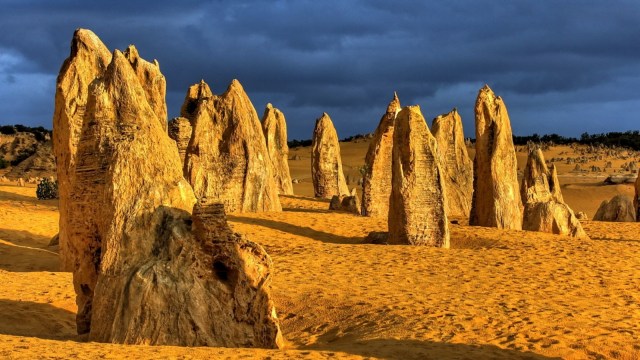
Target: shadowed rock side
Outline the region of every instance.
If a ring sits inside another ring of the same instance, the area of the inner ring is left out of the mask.
[[[186,118],[182,117],[178,117],[173,119],[168,122],[168,133],[169,137],[175,141],[177,146],[181,161],[181,165],[180,169],[183,170],[186,153],[187,148],[193,131],[190,121]]]
[[[167,117],[166,94],[166,81],[164,76],[160,71],[160,66],[157,60],[154,59],[153,63],[148,62],[140,57],[137,50],[134,45],[130,45],[124,52],[125,57],[129,60],[145,92],[149,104],[155,113],[163,128],[167,131]]]
[[[618,195],[609,200],[603,200],[592,220],[600,221],[621,222],[636,222],[636,213],[632,198],[626,195]]]
[[[206,197],[212,200],[224,203],[227,212],[246,212],[281,211],[277,188],[274,178],[274,170],[267,149],[260,122],[253,106],[238,80],[233,80],[224,94],[217,96],[212,94],[207,84],[203,81],[190,87],[182,108],[182,116],[191,120],[193,131],[186,153],[184,172],[185,177],[192,186],[198,198]]]
[[[59,197],[59,236],[61,267],[66,271],[72,271],[75,265],[77,253],[69,249],[69,233],[68,224],[79,216],[70,213],[68,200],[73,183],[73,179],[75,172],[77,147],[81,132],[90,84],[97,78],[101,76],[111,60],[111,55],[108,49],[93,32],[83,29],[77,29],[73,36],[70,55],[64,62],[57,78],[53,122],[53,150],[56,161]]]
[[[314,196],[329,199],[334,195],[349,195],[350,193],[343,173],[339,142],[336,130],[328,114],[324,112],[321,117],[317,119],[312,139],[311,162],[312,178],[314,189]]]
[[[197,204],[193,191],[182,175],[178,152],[159,121],[132,66],[122,53],[115,50],[112,61],[103,77],[91,87],[82,135],[78,148],[76,179],[70,202],[76,214],[84,214],[72,223],[72,232],[77,241],[81,264],[74,274],[74,285],[78,298],[78,333],[89,333],[89,340],[130,344],[275,348],[282,344],[277,318],[269,294],[271,260],[261,247],[232,233],[226,223],[223,206],[203,199]]]
[[[271,161],[273,165],[275,181],[278,188],[279,194],[289,195],[293,195],[293,189],[288,162],[288,155],[289,149],[287,143],[287,132],[286,121],[283,113],[269,103],[264,112],[262,120],[262,127],[264,134],[267,148]]]
[[[363,176],[363,187],[362,214],[366,216],[377,217],[387,217],[389,208],[389,199],[391,192],[391,172],[393,141],[393,132],[396,115],[400,111],[401,107],[397,94],[394,93],[394,97],[389,104],[385,113],[382,117],[374,133],[373,138],[369,146],[365,159],[365,172]]]
[[[393,142],[392,183],[388,221],[389,235],[388,242],[392,244],[405,244],[430,246],[448,248],[450,239],[446,209],[446,198],[442,171],[438,159],[436,139],[431,135],[418,106],[409,106],[401,110],[396,117]]]
[[[441,167],[444,173],[444,180],[447,203],[447,215],[450,217],[462,217],[467,218],[470,213],[473,190],[473,164],[469,156],[466,148],[461,118],[455,108],[451,112],[439,116],[433,120],[431,130],[437,142],[439,156],[442,163]]]
[[[552,165],[550,171],[546,165],[542,151],[538,148],[530,152],[524,172],[521,189],[521,196],[524,204],[523,225],[523,230],[538,231],[584,238],[588,237],[574,213],[563,201],[555,165]]]
[[[517,163],[510,122],[505,104],[501,98],[496,96],[486,84],[479,92],[475,106],[476,140],[476,154],[474,160],[474,188],[469,223],[471,225],[521,230],[522,226],[522,207],[517,176]]]

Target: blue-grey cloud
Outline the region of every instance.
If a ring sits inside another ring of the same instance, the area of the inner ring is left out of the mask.
[[[522,134],[556,132],[567,135],[638,128],[636,115],[640,109],[640,47],[635,45],[640,37],[640,3],[634,0],[603,1],[453,1],[443,2],[362,0],[350,1],[195,1],[179,2],[160,0],[152,4],[132,1],[95,2],[7,0],[0,15],[0,105],[0,123],[20,122],[50,127],[56,74],[69,51],[69,43],[75,27],[91,28],[111,48],[123,48],[134,42],[145,59],[157,58],[167,79],[167,99],[171,116],[176,116],[188,85],[204,79],[220,94],[232,78],[240,79],[260,115],[267,101],[282,109],[287,117],[291,138],[310,138],[315,118],[325,111],[331,115],[341,136],[373,131],[394,91],[398,91],[402,104],[420,104],[427,120],[456,106],[462,114],[467,135],[473,135],[473,106],[477,90],[486,82],[507,101],[515,132]]]

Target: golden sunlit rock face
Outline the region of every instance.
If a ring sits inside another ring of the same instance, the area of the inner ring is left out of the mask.
[[[183,176],[177,147],[169,137],[159,117],[157,100],[143,89],[148,84],[140,79],[131,57],[131,46],[128,55],[115,50],[104,73],[90,84],[77,149],[72,189],[65,199],[74,219],[67,218],[68,240],[74,258],[73,281],[78,309],[76,317],[77,331],[92,341],[130,344],[279,348],[283,342],[274,305],[270,297],[271,259],[262,247],[233,232],[227,224],[223,204],[203,197],[197,202],[193,190]]]
[[[337,133],[331,119],[327,113],[323,113],[321,117],[317,119],[312,139],[311,162],[311,172],[314,189],[314,196],[329,199],[336,195],[349,195],[350,193],[346,183],[342,167],[342,163]]]
[[[522,229],[522,203],[520,198],[517,174],[517,161],[512,136],[511,126],[506,106],[501,98],[496,96],[486,84],[478,93],[475,108],[476,140],[475,148],[476,152],[474,162],[474,188],[469,223],[476,226],[495,227],[505,229]]]
[[[404,108],[398,113],[395,124],[393,143],[392,180],[392,188],[388,220],[389,236],[388,242],[392,244],[405,244],[430,246],[448,248],[450,243],[449,224],[446,213],[446,198],[443,171],[438,158],[436,141],[430,132],[418,105]]]
[[[186,96],[182,109],[182,116],[191,120],[193,131],[186,153],[184,172],[185,177],[189,182],[198,198],[204,198],[223,203],[227,212],[246,212],[281,211],[281,207],[272,162],[268,152],[262,128],[256,112],[250,100],[239,81],[233,80],[223,94],[219,96],[213,95],[207,84],[203,81],[190,87]]]
[[[444,173],[444,181],[447,200],[447,214],[449,217],[468,218],[471,207],[473,188],[473,162],[469,157],[465,143],[461,117],[455,108],[451,112],[438,116],[433,120],[431,131],[437,142],[439,158],[441,162],[441,167]]]
[[[397,94],[394,93],[394,97],[389,104],[385,113],[382,117],[374,133],[365,158],[365,164],[363,178],[363,186],[362,215],[374,217],[386,218],[388,216],[389,204],[389,198],[391,193],[392,161],[393,137],[394,125],[397,113],[402,109]]]
[[[283,113],[279,109],[275,108],[270,104],[267,104],[262,119],[262,126],[270,159],[273,165],[273,173],[279,194],[286,195],[293,195],[293,189],[288,162],[288,156],[289,150],[287,142],[287,131],[286,120]]]
[[[175,141],[177,146],[181,161],[184,164],[186,153],[187,148],[192,135],[193,129],[189,120],[189,119],[182,117],[176,117],[178,118],[171,119],[168,123],[168,131],[169,137]]]

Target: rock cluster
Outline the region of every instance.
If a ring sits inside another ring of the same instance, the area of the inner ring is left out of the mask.
[[[588,237],[574,213],[564,202],[562,195],[555,165],[551,165],[551,169],[547,168],[542,151],[538,148],[530,152],[524,172],[521,189],[521,197],[524,204],[523,225],[524,230],[545,232],[578,237]]]
[[[636,222],[636,211],[633,200],[632,198],[626,195],[616,195],[610,200],[604,200],[599,207],[592,220],[600,221],[621,222]]]
[[[355,188],[353,188],[350,195],[335,195],[331,198],[330,203],[329,210],[333,210],[342,211],[348,212],[356,214],[360,214],[361,205],[358,197]]]
[[[450,239],[446,209],[446,198],[444,180],[444,175],[437,153],[437,142],[430,132],[418,106],[404,107],[396,116],[393,140],[392,163],[392,188],[388,220],[389,237],[387,241],[391,244],[405,244],[430,246],[448,248]]]
[[[314,196],[317,197],[330,199],[333,195],[349,195],[349,190],[346,183],[343,171],[338,138],[335,128],[328,114],[324,112],[321,117],[317,119],[312,139],[311,164],[312,180],[314,188]]]
[[[278,196],[278,190],[274,178],[274,170],[270,159],[261,125],[254,107],[239,81],[233,80],[225,92],[219,96],[213,95],[208,85],[203,81],[189,87],[182,109],[182,116],[190,120],[193,127],[193,133],[186,152],[184,175],[191,185],[198,198],[205,198],[224,203],[227,212],[247,212],[280,211],[281,207]]]
[[[59,91],[71,97],[70,88],[84,97],[82,115],[77,111],[56,117],[53,134],[65,134],[66,138],[59,135],[57,144],[70,146],[57,149],[57,158],[69,161],[74,152],[70,188],[62,196],[72,217],[60,218],[67,232],[67,250],[73,260],[73,278],[78,307],[77,320],[78,332],[93,341],[131,344],[275,348],[282,345],[279,323],[269,293],[272,262],[262,247],[233,233],[227,225],[223,205],[204,197],[197,203],[193,190],[183,177],[178,153],[159,118],[158,105],[147,91],[149,84],[142,79],[131,57],[116,50],[101,75],[83,84],[81,76],[73,76],[75,89],[67,87],[69,64],[79,64],[78,53],[84,59],[97,59],[101,49],[86,48],[87,37],[95,42],[96,36],[80,29],[73,38],[71,58],[65,62],[58,86]],[[62,96],[60,104],[68,107],[56,109],[63,112],[74,107],[75,100]],[[89,86],[81,92],[77,88],[82,84]]]
[[[474,161],[474,188],[469,223],[471,225],[512,229],[522,229],[522,204],[519,193],[519,186],[517,176],[517,163],[510,122],[506,107],[502,99],[496,96],[486,84],[479,92],[475,106],[476,142],[476,153]]]
[[[362,214],[366,216],[379,217],[387,217],[389,209],[389,197],[391,193],[392,156],[394,123],[398,112],[400,111],[401,107],[397,94],[394,93],[394,97],[389,104],[374,133],[365,158],[365,163],[362,186]]]
[[[176,143],[182,164],[184,164],[187,149],[193,130],[189,119],[182,117],[176,117],[178,118],[171,119],[168,123],[168,133],[169,137],[175,141]]]
[[[288,162],[288,154],[289,150],[287,142],[287,132],[286,121],[284,115],[279,109],[275,108],[269,103],[264,112],[262,120],[262,127],[266,142],[267,150],[273,165],[275,181],[279,194],[288,195],[293,195],[293,189]]]
[[[433,120],[431,131],[437,142],[439,158],[442,163],[441,167],[444,172],[444,178],[445,190],[447,201],[447,216],[452,217],[468,217],[471,207],[473,188],[473,163],[468,154],[465,143],[461,117],[455,108],[451,112],[439,116]]]

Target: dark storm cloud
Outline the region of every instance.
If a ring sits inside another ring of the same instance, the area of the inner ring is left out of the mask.
[[[251,97],[260,116],[267,101],[281,108],[289,120],[290,138],[309,138],[315,120],[324,110],[332,116],[341,136],[372,131],[396,89],[403,104],[420,103],[427,120],[456,106],[461,111],[468,136],[473,134],[472,108],[478,88],[487,83],[507,101],[516,133],[557,132],[572,135],[585,131],[603,131],[637,128],[635,121],[640,106],[639,73],[640,4],[636,1],[597,2],[593,1],[449,1],[436,4],[420,1],[231,1],[189,2],[157,1],[153,2],[115,1],[91,4],[75,1],[4,1],[0,22],[0,76],[7,79],[0,90],[0,123],[22,122],[50,126],[55,76],[68,52],[70,38],[75,27],[91,28],[111,48],[123,48],[134,42],[145,59],[157,58],[168,81],[167,98],[171,115],[176,115],[188,85],[203,78],[220,94],[231,79],[238,77]],[[42,84],[41,99],[34,99],[27,82],[36,79]],[[614,119],[605,119],[612,111],[617,113]]]

